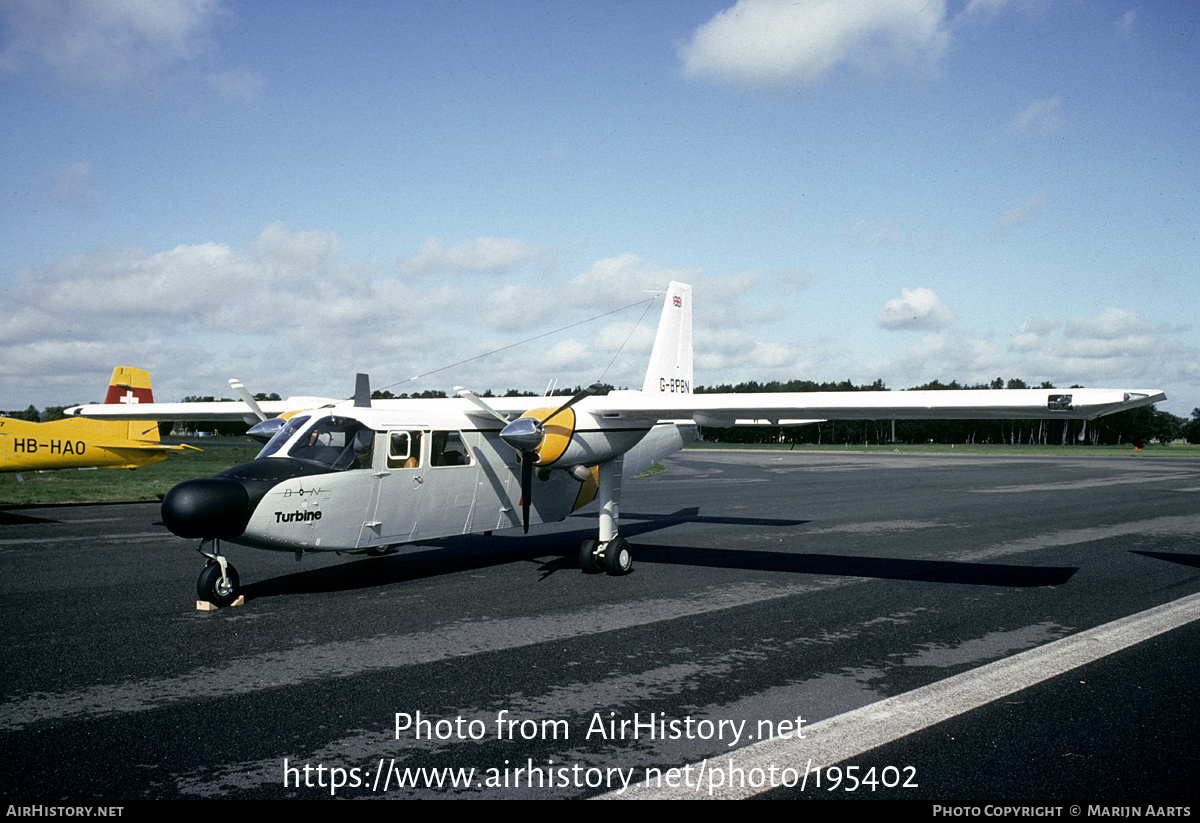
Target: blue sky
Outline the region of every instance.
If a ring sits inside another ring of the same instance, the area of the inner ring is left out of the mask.
[[[0,409],[97,399],[114,364],[150,368],[158,399],[228,393],[226,379],[237,376],[255,391],[345,396],[362,370],[377,388],[628,305],[675,278],[695,285],[697,383],[785,379],[883,381],[898,390],[934,379],[984,383],[996,377],[1168,391],[1166,409],[1185,416],[1200,403],[1200,243],[1200,13],[1192,3],[887,0],[876,2],[286,2],[9,0],[0,6],[0,99],[8,127],[0,133]],[[636,307],[393,389],[543,389],[548,381],[639,386],[657,313]]]

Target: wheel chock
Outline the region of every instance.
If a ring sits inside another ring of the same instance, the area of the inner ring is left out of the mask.
[[[196,600],[196,611],[217,611],[220,607],[208,601],[202,600]],[[245,601],[244,596],[240,595],[230,604],[230,607],[235,607],[244,605]]]

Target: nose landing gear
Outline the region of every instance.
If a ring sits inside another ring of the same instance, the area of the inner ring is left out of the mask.
[[[205,552],[202,543],[198,550],[209,559],[197,581],[197,592],[200,599],[219,607],[231,606],[239,597],[239,578],[236,569],[220,554],[218,541],[213,539],[213,553]]]

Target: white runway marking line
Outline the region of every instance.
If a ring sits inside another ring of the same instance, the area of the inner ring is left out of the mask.
[[[611,604],[589,610],[527,617],[466,619],[414,633],[308,644],[231,659],[218,666],[203,666],[175,676],[146,678],[89,686],[58,693],[36,692],[20,695],[0,704],[0,731],[15,731],[36,722],[144,711],[187,701],[221,699],[272,688],[412,666],[469,655],[523,648],[539,643],[576,638],[724,610],[859,583],[861,578],[784,585],[738,584],[678,598]]]
[[[803,727],[805,739],[767,740],[705,762],[729,772],[735,767],[748,775],[752,769],[794,769],[802,776],[810,759],[814,769],[833,765],[1117,652],[1200,618],[1200,594],[1195,594],[1065,638],[903,694]],[[708,787],[647,787],[643,784],[632,787],[622,795],[611,793],[596,799],[700,799],[704,798],[741,799],[769,790],[772,786],[719,786],[710,796]],[[699,764],[693,764],[692,774],[699,773]]]
[[[0,539],[0,546],[43,545],[58,543],[65,543],[78,544],[81,538],[75,534],[57,537]],[[88,538],[95,541],[123,541],[132,540],[145,541],[149,539],[169,539],[173,536],[164,530],[153,532],[145,532],[122,534],[99,535]]]

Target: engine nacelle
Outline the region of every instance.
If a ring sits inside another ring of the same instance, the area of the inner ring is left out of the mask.
[[[557,467],[564,468],[579,465],[594,466],[612,459],[626,452],[640,441],[649,430],[649,426],[630,426],[628,421],[617,418],[599,417],[584,412],[577,415],[574,409],[539,408],[530,410],[511,425],[511,431],[519,432],[518,436],[529,437],[534,426],[527,421],[541,421],[551,418],[543,427],[544,434],[536,448],[534,464],[539,467]],[[515,438],[509,443],[516,446]]]

